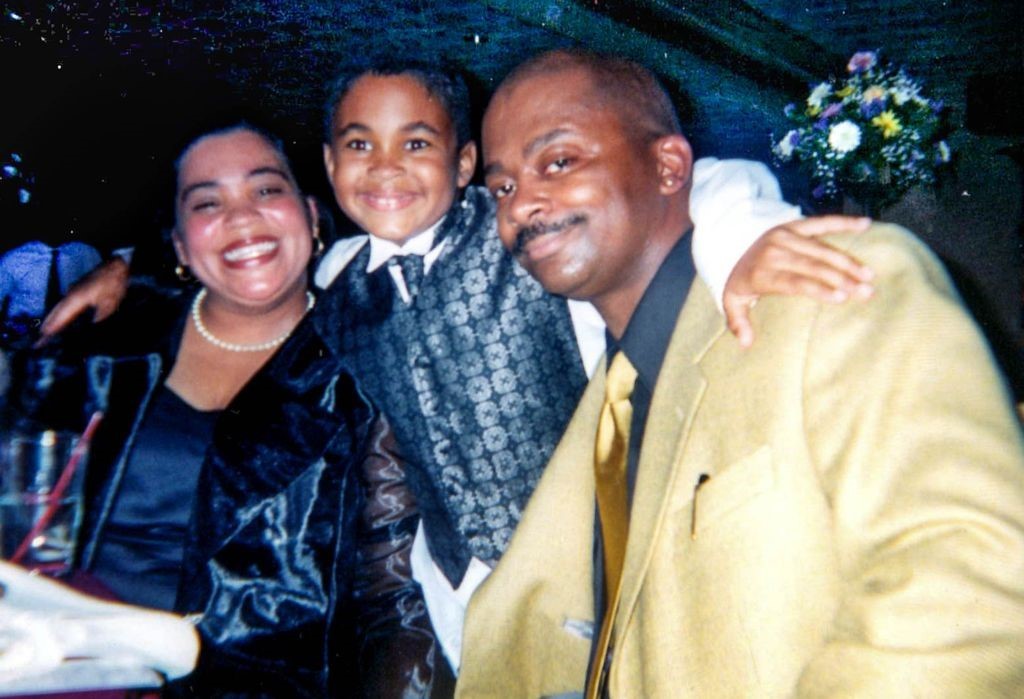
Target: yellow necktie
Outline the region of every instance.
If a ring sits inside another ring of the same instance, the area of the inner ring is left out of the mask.
[[[616,610],[628,530],[629,510],[627,480],[627,468],[630,425],[633,413],[630,398],[638,374],[621,350],[613,359],[606,378],[606,392],[598,427],[595,446],[595,488],[602,536],[606,597],[606,607],[587,690],[588,699],[598,696]]]

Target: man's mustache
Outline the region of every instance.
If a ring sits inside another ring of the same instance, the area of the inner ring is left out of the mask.
[[[584,214],[573,214],[563,219],[552,222],[539,222],[519,228],[517,232],[512,252],[517,257],[521,255],[529,242],[542,235],[561,232],[570,227],[586,223],[587,219]]]

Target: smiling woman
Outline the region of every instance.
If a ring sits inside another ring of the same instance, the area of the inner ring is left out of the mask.
[[[404,497],[404,464],[395,452],[389,425],[363,396],[338,359],[327,350],[305,352],[318,336],[313,322],[301,322],[315,302],[306,278],[318,226],[314,201],[301,193],[282,149],[275,139],[245,123],[208,133],[191,142],[178,159],[173,245],[179,261],[202,286],[197,292],[131,292],[115,315],[94,327],[80,328],[45,348],[38,366],[53,358],[58,369],[37,371],[40,376],[76,376],[74,380],[36,383],[42,397],[33,404],[59,404],[65,411],[100,408],[106,415],[93,443],[88,472],[86,520],[79,564],[128,603],[195,614],[203,645],[198,671],[187,682],[187,695],[326,696],[334,685],[353,688],[355,628],[353,596],[373,612],[374,629],[396,614],[412,645],[395,679],[430,677],[415,665],[428,659],[432,637],[417,628],[417,589],[403,565],[418,515],[413,499]],[[388,582],[363,591],[359,581],[381,579],[374,566],[386,568]],[[293,377],[305,370],[323,379],[321,385]],[[375,533],[357,541],[356,522]],[[372,661],[364,651],[359,669],[364,675]],[[63,395],[84,385],[88,396]],[[386,595],[383,611],[375,600]]]
[[[121,311],[94,330],[80,354],[115,358],[115,367],[127,366],[142,356],[154,363],[145,391],[117,392],[125,372],[115,371],[108,416],[99,436],[101,446],[90,470],[94,484],[81,563],[126,602],[166,609],[174,607],[188,525],[204,455],[223,410],[289,335],[312,305],[313,296],[307,289],[307,266],[311,256],[316,215],[312,200],[302,196],[283,152],[271,136],[244,123],[204,134],[190,143],[176,162],[175,223],[170,237],[181,265],[202,285],[194,296],[186,292],[173,295],[130,294]]]
[[[175,202],[176,222],[172,237],[181,267],[189,269],[203,287],[192,303],[192,324],[184,332],[178,358],[166,384],[198,409],[222,409],[266,359],[270,351],[282,343],[314,301],[307,287],[307,270],[315,237],[316,208],[312,200],[302,196],[280,149],[268,136],[242,125],[203,136],[188,147],[178,162],[177,194]]]

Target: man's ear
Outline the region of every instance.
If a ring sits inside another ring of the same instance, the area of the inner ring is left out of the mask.
[[[679,134],[671,134],[657,139],[653,145],[654,153],[657,164],[661,193],[667,195],[672,194],[689,185],[692,173],[693,157],[692,149],[686,138]]]
[[[458,171],[457,185],[460,189],[466,187],[469,183],[475,171],[477,160],[477,147],[474,141],[470,140],[460,148],[457,158],[457,173]]]

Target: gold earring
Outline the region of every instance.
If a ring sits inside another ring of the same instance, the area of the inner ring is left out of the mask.
[[[313,256],[318,257],[325,251],[325,245],[320,236],[319,226],[318,225],[314,227],[313,234],[314,245]]]
[[[192,281],[193,278],[189,271],[188,267],[180,263],[174,267],[174,272],[179,281],[186,283]]]

